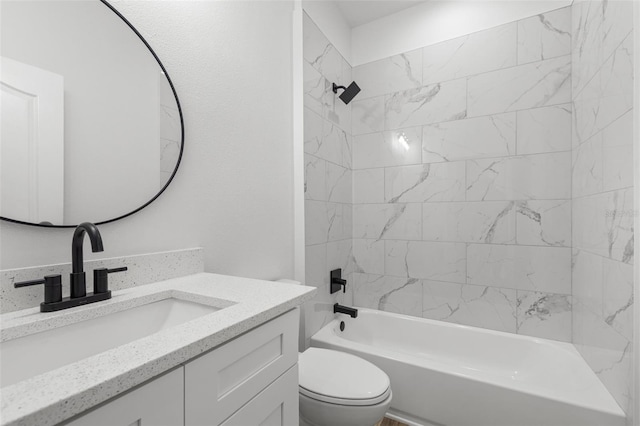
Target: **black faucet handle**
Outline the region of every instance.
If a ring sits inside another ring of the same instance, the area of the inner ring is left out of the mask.
[[[347,281],[341,277],[342,272],[341,268],[330,271],[330,293],[332,294],[340,290],[340,287],[342,287],[343,293],[346,293],[346,287]]]
[[[37,285],[44,284],[44,293],[45,291],[44,299],[44,303],[47,304],[62,301],[62,280],[61,275],[47,275],[43,279],[35,280],[25,281],[14,283],[14,287],[18,288]]]
[[[110,269],[106,268],[102,268],[94,269],[93,273],[94,277],[94,294],[104,293],[108,292],[108,274],[127,271],[129,269],[126,267],[121,267],[117,268]]]

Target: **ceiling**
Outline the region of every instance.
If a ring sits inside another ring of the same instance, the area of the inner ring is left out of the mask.
[[[350,27],[353,28],[392,14],[424,2],[426,0],[417,1],[411,0],[334,0],[334,2],[341,11]]]

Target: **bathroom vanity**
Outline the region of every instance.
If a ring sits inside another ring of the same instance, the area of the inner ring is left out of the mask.
[[[142,424],[197,425],[296,424],[298,417],[298,376],[297,372],[299,305],[312,297],[316,289],[302,286],[203,273],[114,292],[111,300],[59,312],[41,313],[37,307],[1,315],[0,354],[2,372],[12,371],[2,378],[1,398],[2,425],[121,425],[125,426]]]

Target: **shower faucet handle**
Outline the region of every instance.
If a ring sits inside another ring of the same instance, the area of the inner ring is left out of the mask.
[[[330,271],[330,293],[332,294],[339,291],[342,286],[343,293],[346,293],[346,287],[347,281],[341,277],[341,268]]]

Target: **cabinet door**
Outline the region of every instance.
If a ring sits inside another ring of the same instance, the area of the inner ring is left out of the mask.
[[[299,422],[298,377],[298,366],[296,364],[274,382],[261,392],[224,422],[219,426],[245,426],[249,425],[262,426],[298,426]]]
[[[190,362],[185,365],[185,422],[187,426],[217,426],[278,378],[287,370],[297,363],[298,353],[297,349],[299,322],[299,309],[294,309],[234,339]],[[297,392],[297,383],[294,387]]]
[[[184,368],[180,367],[132,391],[125,394],[70,422],[67,426],[177,426],[184,425]]]

